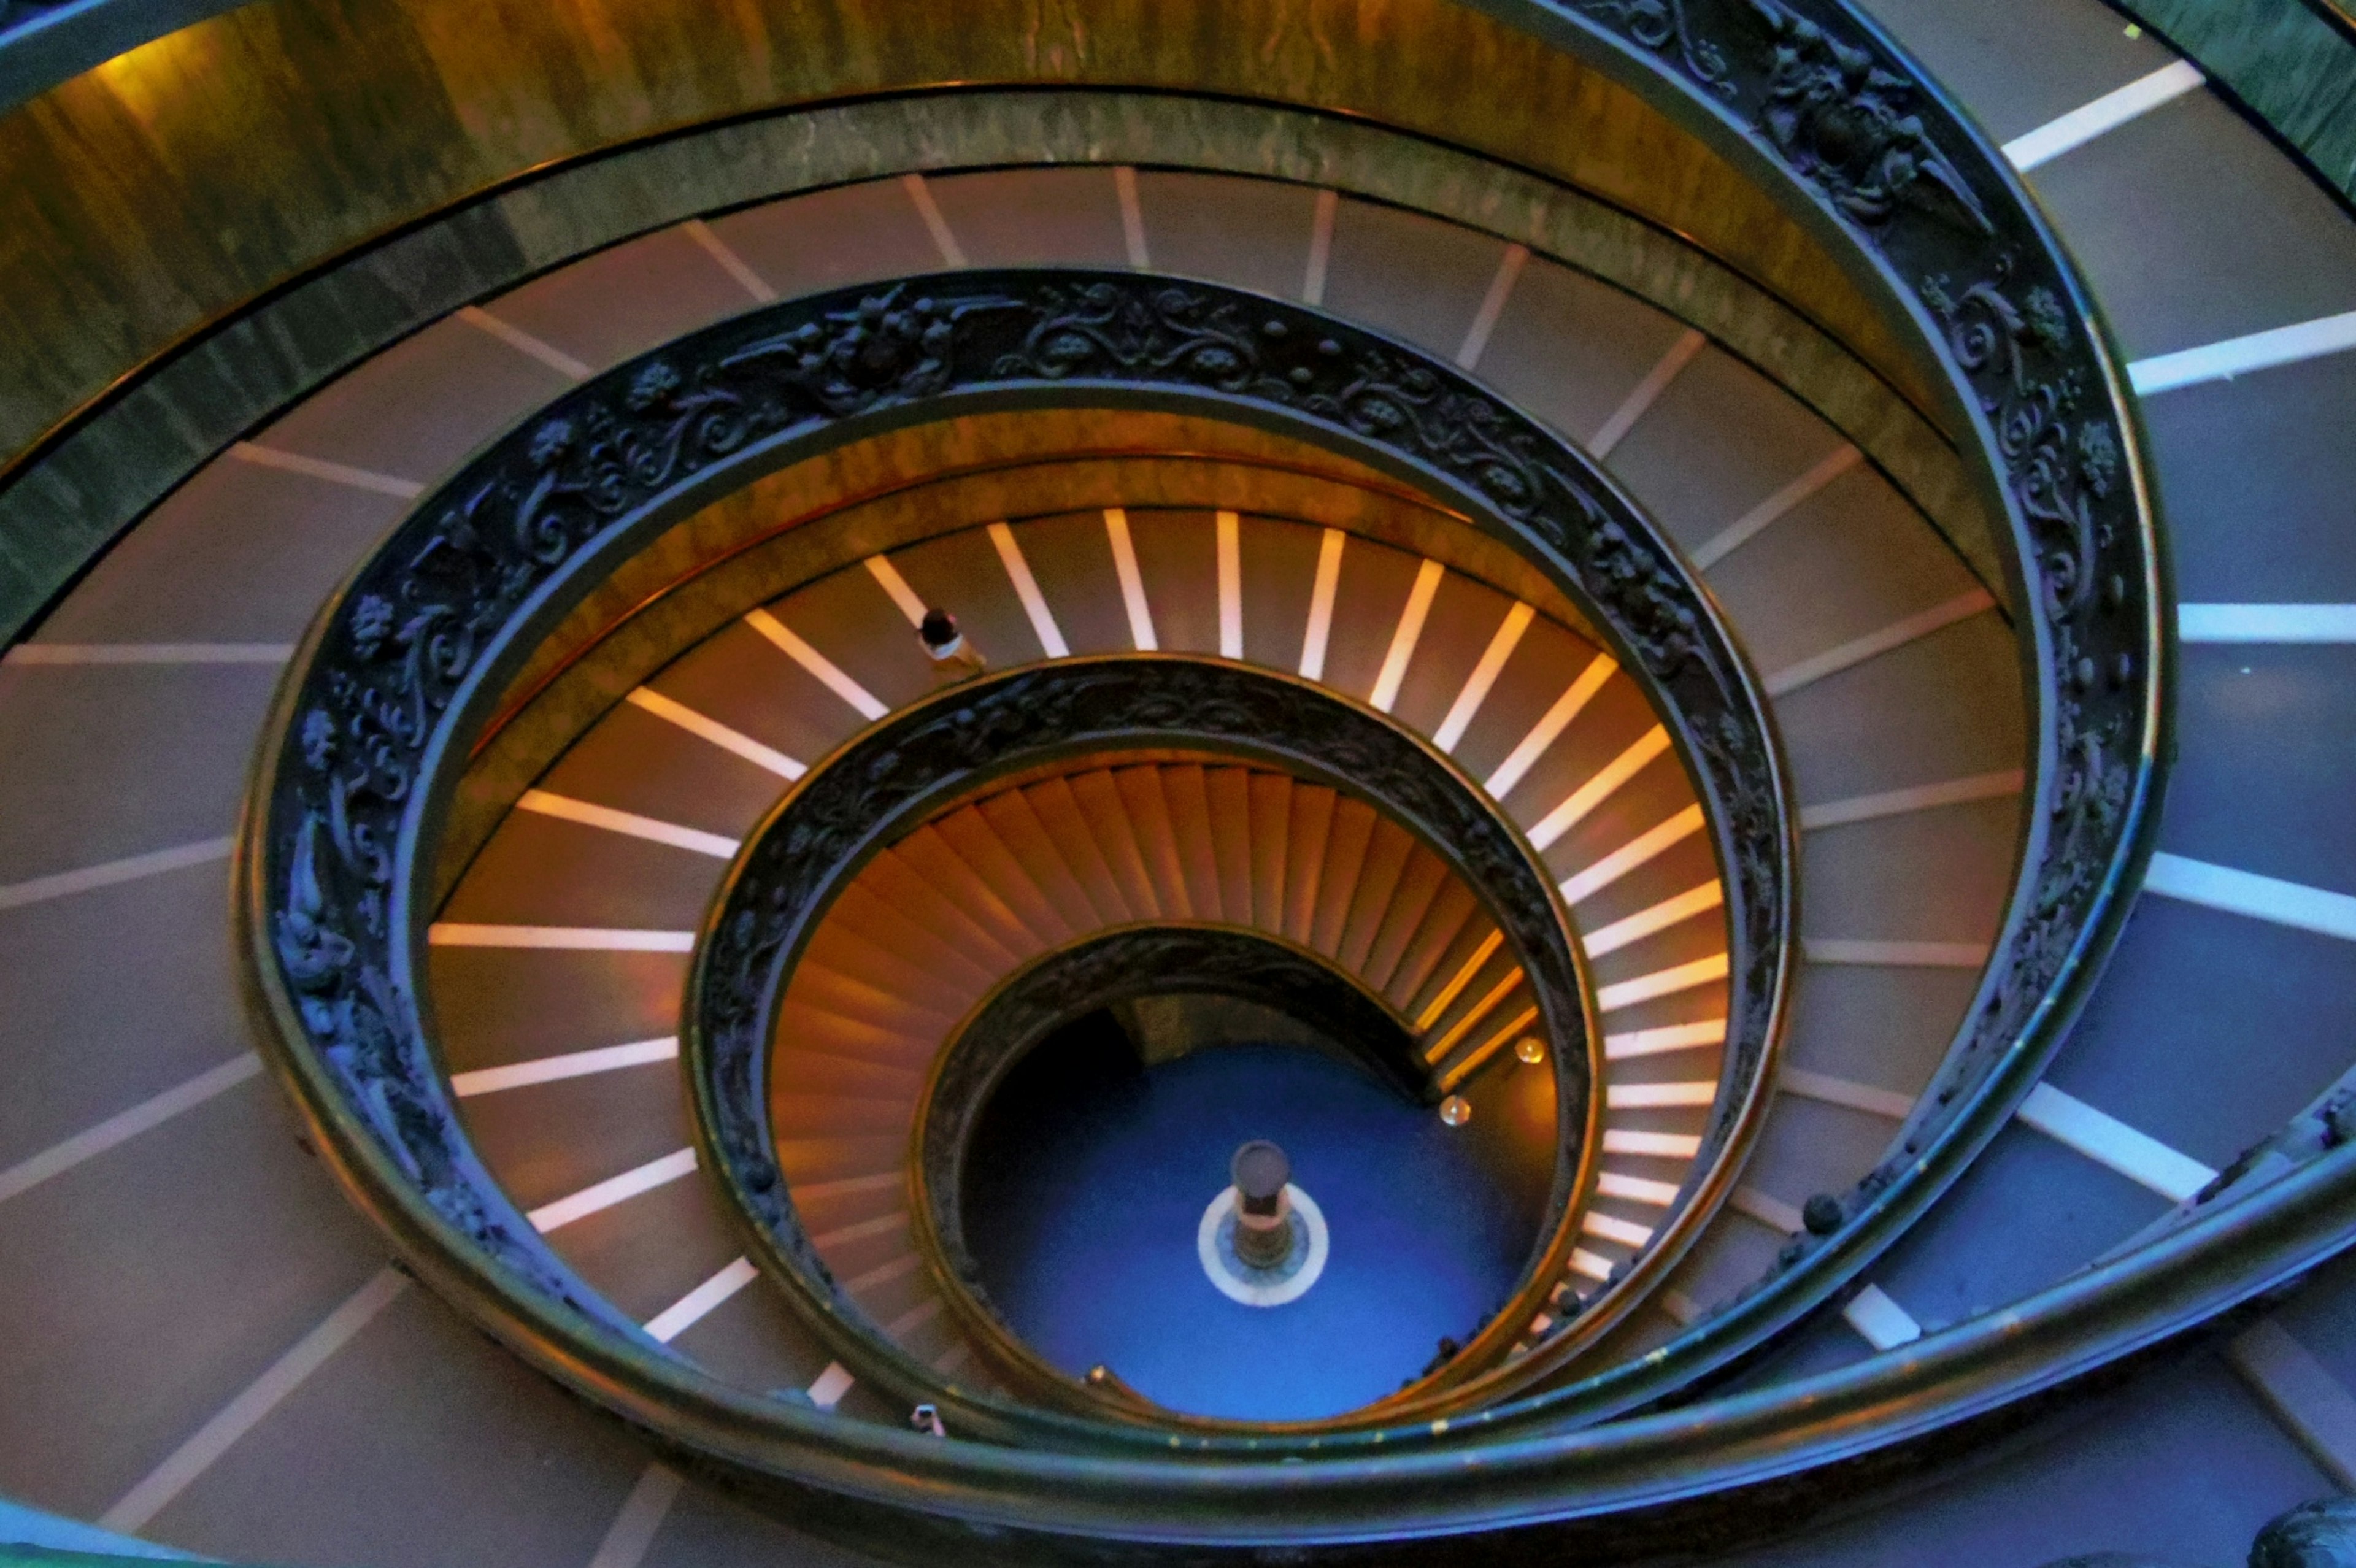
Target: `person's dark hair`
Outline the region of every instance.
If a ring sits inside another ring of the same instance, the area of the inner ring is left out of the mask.
[[[956,641],[959,634],[955,617],[944,609],[933,608],[926,611],[919,626],[920,637],[929,648],[940,649]]]

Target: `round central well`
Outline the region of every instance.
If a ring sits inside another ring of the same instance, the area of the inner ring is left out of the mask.
[[[1456,1127],[1289,1019],[1243,1004],[1218,1002],[1219,1040],[1163,1058],[1106,1011],[1058,1030],[1007,1073],[979,1120],[965,1164],[962,1225],[987,1293],[1009,1328],[1048,1362],[1076,1377],[1101,1364],[1150,1401],[1189,1413],[1248,1420],[1302,1420],[1332,1416],[1391,1393],[1477,1330],[1512,1294],[1538,1236],[1552,1172],[1553,1090],[1547,1072],[1518,1068],[1483,1084],[1472,1118]],[[1237,1147],[1258,1139],[1280,1145],[1298,1186],[1313,1193],[1322,1257],[1312,1285],[1273,1305],[1215,1285],[1200,1250],[1208,1203],[1231,1202]]]

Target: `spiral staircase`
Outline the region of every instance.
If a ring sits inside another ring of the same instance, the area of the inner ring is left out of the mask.
[[[0,7],[0,209],[10,387],[0,397],[0,1560],[648,1565],[788,1561],[2018,1563],[2356,1563],[2356,1284],[2338,1254],[2356,1233],[2356,864],[2345,864],[2356,259],[2348,181],[2356,30],[2324,0],[2249,5],[2237,30],[2159,0],[1314,4],[977,5],[952,28],[894,5],[458,8],[434,0]],[[1272,1307],[1219,1292],[1214,1225],[1237,1136],[1283,1141],[1316,1213],[1310,1282]]]

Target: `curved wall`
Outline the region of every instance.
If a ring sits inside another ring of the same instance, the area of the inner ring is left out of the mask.
[[[1864,357],[1920,409],[1932,398],[1873,308],[1819,246],[1732,166],[1637,98],[1556,48],[1472,10],[1431,1],[1232,0],[1175,13],[1135,0],[1096,0],[1076,8],[999,0],[962,7],[953,37],[881,0],[682,8],[643,0],[478,7],[433,0],[263,0],[155,39],[58,86],[0,120],[0,627],[19,627],[125,520],[269,408],[419,324],[591,244],[778,191],[960,161],[996,140],[1011,157],[1193,163],[1204,138],[1178,101],[1132,115],[1123,147],[1108,146],[1101,128],[1047,155],[1025,124],[994,124],[948,99],[894,131],[851,133],[816,116],[750,120],[688,155],[676,133],[794,107],[987,83],[1139,88],[1288,103],[1398,126],[1588,190],[1722,257]],[[624,147],[637,149],[597,195],[598,235],[584,240],[550,176]],[[1258,151],[1298,177],[1321,178],[1325,159],[1292,125],[1270,124]],[[1494,214],[1505,229],[1529,198],[1505,192]],[[1471,104],[1451,84],[1466,79],[1495,84]]]

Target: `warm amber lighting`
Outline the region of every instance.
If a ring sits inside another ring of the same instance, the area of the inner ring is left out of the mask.
[[[1472,1108],[1468,1101],[1460,1095],[1450,1095],[1440,1104],[1440,1115],[1444,1124],[1452,1127],[1464,1125],[1471,1118]]]

